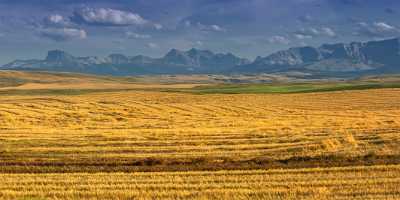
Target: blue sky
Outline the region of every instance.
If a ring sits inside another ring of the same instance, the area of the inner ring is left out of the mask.
[[[107,0],[0,0],[0,63],[3,64],[18,58],[43,58],[48,50],[61,49],[80,56],[98,55],[103,56],[113,53],[122,53],[128,55],[136,55],[163,56],[170,48],[184,49],[195,48],[212,50],[218,52],[229,52],[252,59],[258,55],[264,56],[274,51],[296,46],[315,45],[327,43],[374,40],[400,36],[400,1],[396,0]]]

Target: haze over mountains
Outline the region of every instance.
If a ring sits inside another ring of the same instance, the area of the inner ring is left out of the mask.
[[[127,75],[150,74],[178,74],[201,73],[218,73],[227,71],[233,67],[250,63],[249,60],[240,58],[230,53],[225,54],[219,53],[216,54],[210,51],[204,50],[192,49],[188,51],[182,51],[173,49],[161,58],[153,58],[141,55],[135,56],[127,56],[120,54],[112,54],[103,58],[94,56],[86,57],[76,57],[63,51],[57,50],[49,51],[47,57],[43,60],[17,60],[3,66],[4,69],[27,70],[41,70],[52,71],[75,72],[112,75]]]
[[[127,56],[120,54],[112,54],[103,58],[94,56],[86,57],[76,57],[63,51],[57,50],[49,51],[47,57],[43,60],[17,60],[3,66],[1,69],[50,71],[73,72],[120,76],[150,74],[185,74],[214,73],[229,74],[236,73],[284,73],[299,72],[312,75],[337,76],[349,76],[371,74],[400,73],[400,38],[386,40],[365,42],[353,42],[349,44],[340,43],[336,44],[324,44],[319,47],[297,47],[271,54],[265,57],[259,57],[253,61],[238,57],[230,53],[216,53],[206,50],[193,49],[186,51],[182,51],[173,49],[167,53],[164,57],[158,58],[153,58],[141,55],[135,56]]]

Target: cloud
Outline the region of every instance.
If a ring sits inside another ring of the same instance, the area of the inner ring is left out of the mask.
[[[46,17],[40,22],[34,25],[37,32],[40,37],[60,42],[62,41],[66,41],[74,39],[83,39],[87,38],[87,34],[85,30],[80,28],[77,28],[77,25],[73,23],[67,18],[59,14],[53,14]]]
[[[220,32],[221,31],[225,31],[225,29],[217,25],[212,25],[208,27],[211,29],[211,30]]]
[[[111,26],[118,26],[141,25],[145,25],[149,22],[136,13],[119,10],[108,8],[89,8],[88,7],[75,11],[73,17],[71,18],[75,23],[82,24],[96,25]]]
[[[151,38],[151,35],[145,34],[140,34],[132,32],[126,32],[125,34],[128,39],[147,39]]]
[[[205,44],[201,41],[196,41],[194,44],[194,45],[199,46],[203,46]]]
[[[387,32],[396,30],[396,28],[395,27],[390,25],[383,22],[376,22],[372,25],[380,32]]]
[[[203,24],[199,22],[198,22],[194,24],[190,21],[189,20],[185,20],[182,24],[184,28],[195,28],[204,31],[209,32],[207,31],[218,32],[223,32],[227,31],[227,30],[219,25],[213,24]]]
[[[357,24],[356,32],[354,34],[358,36],[375,37],[382,37],[391,36],[399,33],[400,32],[398,28],[389,24],[385,22],[375,22],[373,23],[361,22]]]
[[[153,49],[159,48],[159,46],[155,43],[151,42],[147,44],[147,47]]]
[[[206,24],[197,23],[197,26],[200,30],[205,31],[221,32],[225,32],[226,30],[226,29],[218,25],[212,24],[214,25],[204,25]]]
[[[328,27],[325,27],[321,28],[321,34],[325,36],[331,37],[335,37],[336,35],[335,31],[332,29]]]
[[[154,23],[154,28],[158,30],[160,30],[164,27],[160,24],[156,23],[155,25]]]
[[[320,35],[320,31],[314,28],[303,28],[299,30],[294,32],[295,35],[300,35],[304,36],[304,38],[312,37]]]
[[[283,36],[272,36],[274,37],[270,37],[268,40],[269,43],[278,44],[282,44],[286,45],[290,43],[290,40]]]
[[[307,35],[296,33],[298,34],[294,34],[294,37],[297,39],[303,40],[306,39],[312,39],[313,37],[309,35]]]
[[[45,26],[54,27],[63,27],[70,26],[72,25],[68,18],[63,17],[63,16],[58,14],[54,14],[49,16],[44,19],[44,24]]]
[[[328,27],[324,27],[320,28],[304,28],[297,31],[295,31],[293,36],[297,39],[302,39],[300,40],[307,39],[311,39],[311,38],[323,36],[328,37],[336,37],[337,35],[335,31],[332,28]]]
[[[39,30],[39,35],[42,37],[50,39],[56,41],[65,41],[75,39],[83,39],[87,38],[87,34],[85,30],[81,29],[69,28],[45,28],[47,29],[43,29]]]

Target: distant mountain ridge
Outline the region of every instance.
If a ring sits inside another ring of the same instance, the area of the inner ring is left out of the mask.
[[[141,55],[135,56],[127,56],[120,54],[113,54],[102,58],[94,56],[84,57],[76,57],[60,50],[55,50],[49,51],[47,57],[43,60],[17,60],[3,66],[1,69],[54,71],[74,72],[124,76],[125,75],[158,74],[186,74],[209,73],[285,73],[298,72],[315,75],[325,75],[329,76],[344,75],[348,74],[352,75],[392,73],[400,73],[400,38],[396,38],[379,41],[328,44],[324,44],[319,47],[313,47],[309,46],[292,48],[274,53],[264,57],[258,57],[252,62],[229,53],[216,53],[207,50],[191,49],[187,51],[183,51],[175,49],[170,50],[166,55],[160,58],[153,58]]]
[[[199,50],[194,48],[187,51],[181,51],[176,49],[172,49],[163,58],[153,58],[141,55],[128,57],[122,54],[112,54],[106,57],[102,58],[96,56],[82,57],[77,57],[60,50],[53,50],[48,52],[47,57],[43,60],[17,60],[3,66],[2,69],[27,70],[41,70],[52,71],[75,72],[100,74],[117,75],[157,74],[204,73],[220,73],[230,69],[235,66],[251,63],[246,59],[240,58],[230,53],[225,54],[212,52],[207,50]]]
[[[386,40],[365,42],[353,42],[349,44],[340,43],[334,44],[324,44],[319,47],[301,47],[291,48],[287,50],[277,52],[265,57],[258,57],[255,61],[248,65],[238,66],[231,70],[233,72],[251,72],[255,73],[260,72],[274,73],[279,72],[298,71],[316,74],[323,74],[370,73],[400,73],[400,38]]]

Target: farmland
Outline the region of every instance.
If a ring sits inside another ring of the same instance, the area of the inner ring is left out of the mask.
[[[216,172],[166,172],[144,173],[99,173],[91,174],[87,173],[59,174],[0,174],[1,181],[0,186],[0,198],[5,199],[109,199],[216,199],[339,199],[398,199],[400,193],[398,189],[400,170],[399,166],[376,166],[372,167],[357,167],[317,169],[273,170],[220,171]]]
[[[322,83],[323,87],[305,83],[317,88],[339,87],[339,89],[320,91],[300,91],[292,84],[277,89],[296,88],[296,92],[274,91],[253,92],[246,89],[232,92],[221,92],[218,88],[225,87],[203,79],[195,81],[177,81],[170,83],[150,83],[135,79],[114,79],[107,77],[80,77],[77,84],[74,76],[61,75],[55,82],[53,77],[46,80],[49,74],[37,80],[37,75],[23,74],[19,80],[0,87],[0,181],[0,199],[155,199],[230,199],[234,194],[237,199],[288,199],[309,198],[322,199],[369,198],[396,199],[400,197],[399,185],[400,161],[400,89],[395,88],[396,81],[385,82],[385,87],[347,88],[331,83]],[[265,89],[278,86],[256,85]],[[8,74],[2,80],[12,80]],[[195,92],[206,88],[207,92]],[[362,82],[352,84],[366,85]]]

